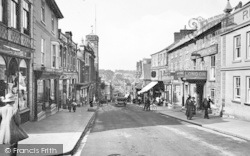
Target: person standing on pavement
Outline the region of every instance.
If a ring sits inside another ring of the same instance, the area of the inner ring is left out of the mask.
[[[72,102],[72,100],[70,96],[69,96],[66,101],[68,108],[69,112],[71,112]]]
[[[193,107],[193,112],[192,112],[194,116],[196,113],[197,103],[194,96],[192,98],[193,105],[192,103]]]
[[[189,120],[192,118],[193,112],[192,114],[193,105],[192,107],[193,103],[191,99],[191,96],[189,95],[186,101],[186,115],[188,120]]]
[[[77,104],[75,98],[72,100],[72,106],[74,113],[76,110],[76,108]]]
[[[7,94],[4,100],[3,101],[6,105],[0,108],[0,117],[2,118],[0,128],[1,126],[0,133],[0,144],[4,144],[5,149],[9,148],[11,152],[9,153],[7,154],[11,156],[16,156],[17,154],[18,142],[27,138],[28,138],[28,136],[26,132],[20,127],[19,126],[21,122],[21,120],[18,108],[19,107],[15,106],[15,95],[11,94]]]
[[[210,103],[213,103],[212,99],[211,101],[209,94],[207,97],[207,99],[206,97],[203,101],[203,107],[205,111],[204,114],[204,118],[205,118],[209,119],[208,110],[209,109],[211,109]]]

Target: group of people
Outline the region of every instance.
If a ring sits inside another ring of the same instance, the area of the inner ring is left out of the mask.
[[[189,95],[186,101],[186,115],[188,120],[191,120],[193,116],[194,115],[196,114],[196,110],[198,109],[200,110],[204,110],[204,117],[205,119],[209,119],[209,110],[211,110],[211,106],[210,103],[214,103],[213,102],[208,94],[207,98],[206,99],[205,97],[200,106],[197,109],[197,104],[195,100],[195,97],[192,97]]]
[[[77,104],[75,98],[72,98],[69,96],[66,101],[68,108],[68,109],[70,113],[72,108],[74,113],[76,110]]]

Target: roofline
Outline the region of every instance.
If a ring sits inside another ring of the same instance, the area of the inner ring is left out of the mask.
[[[57,4],[55,1],[56,0],[46,0],[46,1],[49,5],[50,6],[52,11],[55,13],[56,17],[60,19],[64,18],[64,17]]]

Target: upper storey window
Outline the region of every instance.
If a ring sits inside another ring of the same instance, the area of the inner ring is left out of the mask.
[[[237,36],[235,36],[234,39],[234,60],[238,60],[241,59],[241,36],[239,35]]]
[[[30,21],[30,4],[24,0],[23,3],[23,30],[25,34],[29,35],[29,31]]]
[[[41,11],[41,18],[42,22],[46,23],[45,22],[45,2],[46,1],[42,0]]]
[[[18,19],[18,11],[19,5],[18,0],[11,0],[11,5],[10,3],[11,7],[11,27],[16,28],[18,27],[18,21],[17,23]]]

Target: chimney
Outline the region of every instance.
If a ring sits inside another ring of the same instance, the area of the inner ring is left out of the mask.
[[[180,40],[186,36],[194,32],[195,31],[197,30],[195,29],[186,29],[186,25],[184,28],[185,29],[180,30],[180,32],[175,32],[174,35],[174,42],[176,42]]]

